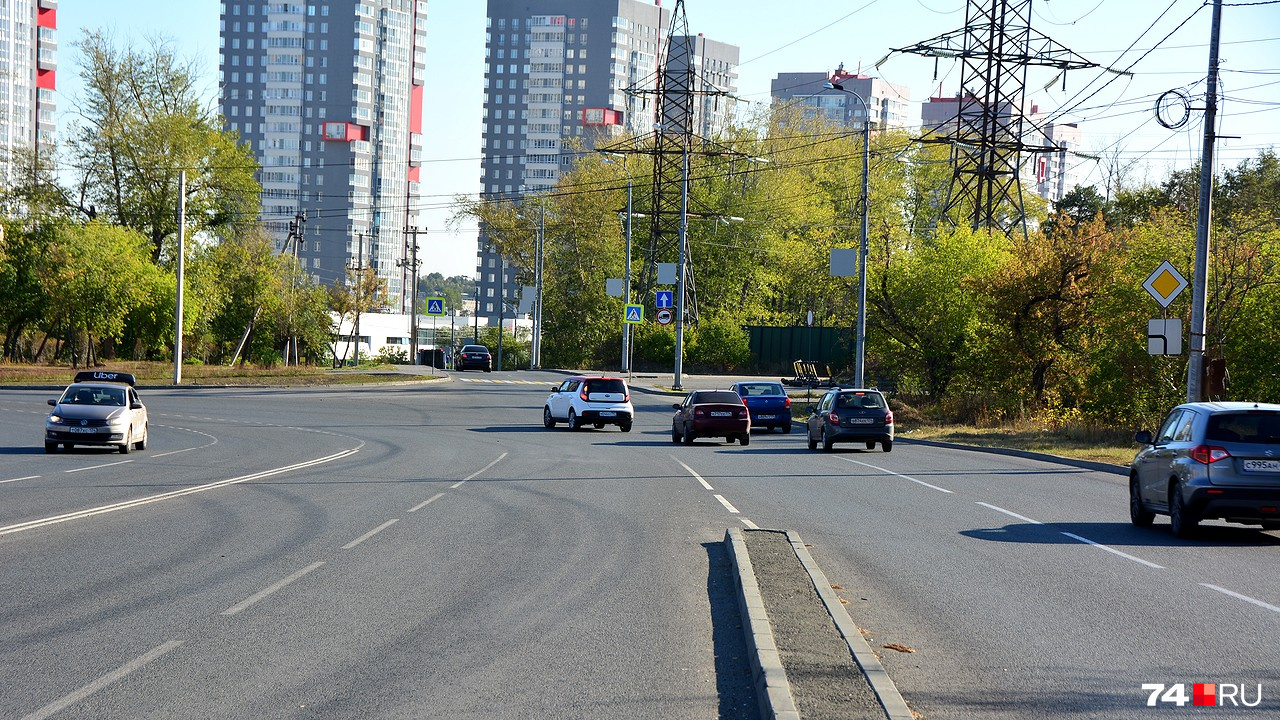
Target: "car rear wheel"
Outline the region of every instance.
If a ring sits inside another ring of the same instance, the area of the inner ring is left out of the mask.
[[[140,450],[146,450],[147,448],[149,437],[149,430],[147,426],[144,426],[144,430],[142,438],[135,443],[135,449]]]
[[[892,452],[893,440],[885,440],[881,442],[882,450],[887,453]]]
[[[807,431],[807,437],[808,449],[812,451],[817,449],[817,441],[810,432]]]
[[[1172,483],[1169,490],[1169,502],[1171,531],[1177,538],[1191,538],[1196,532],[1199,520],[1184,504],[1180,487],[1177,483]]]
[[[594,423],[593,426],[596,429],[603,429],[604,425],[604,423]]]
[[[875,448],[875,444],[877,444],[873,441],[868,441],[864,444],[867,450],[872,450]]]
[[[1129,505],[1131,522],[1134,526],[1141,527],[1148,527],[1152,525],[1156,514],[1146,509],[1141,497],[1139,484],[1136,477],[1130,477],[1129,486],[1130,501]]]
[[[625,433],[630,432],[632,428],[632,423],[624,423],[619,425],[620,430]]]
[[[745,433],[740,436],[740,441],[741,445],[746,446],[750,445],[751,438],[749,433]]]
[[[58,443],[54,442],[44,442],[44,448],[46,453],[53,453],[57,452],[58,447]]]
[[[543,423],[545,428],[554,428],[557,423],[553,416],[548,406],[544,406]]]
[[[823,431],[822,444],[824,451],[829,452],[833,449],[833,441],[829,439],[825,431]]]
[[[574,410],[570,408],[567,418],[568,427],[570,431],[576,431],[581,428],[581,424]]]
[[[683,444],[688,445],[692,445],[695,438],[693,432],[686,430],[682,435]]]
[[[790,434],[792,431],[792,424],[789,422],[781,426],[783,434]]]

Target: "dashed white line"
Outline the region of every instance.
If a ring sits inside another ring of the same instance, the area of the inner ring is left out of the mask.
[[[701,483],[704,488],[710,491],[715,489],[701,476],[686,464],[673,455],[669,456],[683,467],[686,471]]]
[[[342,547],[343,551],[351,549],[396,523],[399,519],[393,519],[386,522],[347,544]]]
[[[455,489],[459,487],[463,484],[478,476],[491,468],[503,459],[509,454],[505,451],[496,459],[484,467],[468,476],[462,480],[450,486],[451,489]]]
[[[187,448],[185,449],[172,451],[151,455],[152,458],[157,458],[188,452],[198,448]]]
[[[183,644],[182,641],[173,640],[159,646],[130,662],[114,670],[76,691],[24,717],[23,720],[43,720],[61,711],[122,679]]]
[[[1164,569],[1164,567],[1091,540],[1075,534],[1062,531],[1062,535],[1092,546],[1155,569]]]
[[[1042,522],[1026,517],[1005,509],[983,502],[977,502],[976,504],[980,505],[1012,517],[1034,524],[1043,524]]]
[[[759,529],[759,526],[746,517],[740,517],[741,522],[750,529]]]
[[[895,476],[946,494],[953,494],[953,491],[901,474],[884,468],[867,463],[840,456],[835,456],[840,460],[864,466],[891,475]]]
[[[734,514],[739,514],[739,510],[730,503],[721,495],[716,494],[713,496],[730,512]]]
[[[237,614],[285,587],[325,564],[322,560],[312,564],[298,571],[229,608],[220,614],[224,616],[232,616]]]
[[[26,480],[37,479],[42,476],[31,476],[23,477],[0,481],[0,484],[12,483]]]
[[[408,510],[408,512],[413,513],[420,509],[444,496],[444,493],[437,493],[437,494],[423,502]]]
[[[64,471],[66,473],[74,473],[88,470],[104,468],[133,462],[131,459],[117,462],[85,467],[81,468],[72,469]]]
[[[1273,612],[1280,613],[1280,607],[1250,597],[1218,586],[1206,583],[1200,583],[1201,586],[1208,588],[1232,597],[1242,600]]]

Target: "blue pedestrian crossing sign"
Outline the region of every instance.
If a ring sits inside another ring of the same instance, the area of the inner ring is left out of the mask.
[[[429,316],[441,316],[445,314],[443,297],[428,297],[426,300],[426,310],[425,314]]]
[[[629,324],[639,324],[644,322],[644,310],[643,305],[637,304],[627,304],[625,314],[625,322]]]
[[[670,309],[674,307],[674,302],[673,291],[667,290],[656,291],[656,300],[655,305],[657,309]]]

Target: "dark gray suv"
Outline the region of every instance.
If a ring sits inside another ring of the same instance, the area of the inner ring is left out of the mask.
[[[1181,538],[1191,536],[1202,519],[1222,519],[1230,522],[1261,525],[1265,530],[1280,530],[1280,405],[1242,402],[1207,402],[1180,404],[1169,413],[1154,436],[1148,430],[1135,433],[1135,440],[1144,445],[1132,462],[1130,474],[1130,514],[1134,526],[1150,526],[1156,513],[1169,515],[1173,533]]]
[[[894,418],[886,400],[880,392],[874,389],[835,388],[825,394],[806,421],[807,444],[810,450],[816,450],[820,442],[824,451],[830,451],[835,442],[863,442],[868,450],[873,449],[878,442],[884,452],[891,452],[894,438]]]

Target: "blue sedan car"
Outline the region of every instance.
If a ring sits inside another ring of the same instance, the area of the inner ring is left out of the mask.
[[[779,428],[785,433],[790,433],[792,429],[792,421],[791,402],[782,385],[778,382],[760,381],[741,381],[733,384],[730,388],[742,398],[750,413],[751,427]]]

